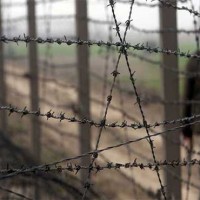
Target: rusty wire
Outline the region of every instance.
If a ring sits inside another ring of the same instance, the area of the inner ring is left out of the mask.
[[[110,107],[112,109],[120,112],[123,113],[124,117],[123,119],[127,118],[132,121],[133,121],[138,124],[141,124],[138,119],[130,115],[122,109],[111,104]],[[193,149],[192,150],[187,147],[186,145],[179,141],[172,141],[170,140],[173,144],[179,145],[183,147],[186,151],[192,154],[200,156],[200,151],[197,151]],[[49,101],[45,99],[41,98],[40,97],[40,101],[45,103],[50,106],[54,105]],[[104,105],[104,103],[95,98],[91,98],[90,100],[95,102],[96,103],[103,105]],[[73,104],[69,104],[68,106],[66,105],[59,105],[58,107],[62,108],[67,107],[73,109]],[[24,95],[18,92],[14,92],[19,96],[24,98],[28,98],[28,95]],[[152,133],[156,133],[156,131],[151,127],[149,127],[149,129]],[[118,86],[118,88],[117,88],[120,94],[122,91]],[[187,122],[187,120],[185,121],[180,122],[178,123],[183,123]],[[59,133],[59,132],[57,129],[56,131]],[[169,140],[169,138],[165,138]],[[162,125],[165,125],[165,121],[164,124]],[[53,128],[52,125],[51,128]],[[174,122],[177,123],[179,122]],[[128,127],[123,127],[126,128]],[[63,132],[62,135],[64,134]],[[123,128],[122,126],[121,128]]]

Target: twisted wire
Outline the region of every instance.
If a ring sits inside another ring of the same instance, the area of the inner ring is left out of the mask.
[[[195,16],[200,17],[200,13],[197,11],[189,8],[185,6],[182,6],[180,7],[174,4],[169,1],[162,0],[158,0],[161,4],[161,5],[169,8],[169,7],[173,8],[177,10],[180,10],[189,12],[189,13],[194,15]],[[154,1],[156,0],[152,0]]]
[[[114,71],[112,72],[113,78],[113,79],[109,94],[107,97],[107,102],[104,114],[102,121],[103,125],[104,124],[106,123],[108,110],[112,100],[112,95],[116,80],[118,75],[120,74],[118,72],[119,62],[122,54],[121,51],[118,57],[116,65]],[[91,172],[89,169],[88,174],[88,178],[86,182],[85,183],[85,189],[84,194],[82,199],[85,199],[86,197],[87,192],[91,185],[89,181],[90,180]],[[98,148],[102,133],[103,129],[103,127],[101,127],[99,131],[99,132],[95,148],[96,151]],[[127,26],[124,33],[124,37],[122,41],[121,39],[122,44],[124,44],[126,38],[126,34],[128,29],[128,26]],[[94,156],[91,163],[91,167],[93,165],[95,161],[98,156],[98,154]],[[132,5],[131,3],[130,12],[131,13],[132,11]],[[110,4],[113,1],[109,1]]]
[[[132,140],[131,140],[114,145],[110,146],[108,146],[102,149],[98,149],[98,150],[85,153],[81,155],[76,156],[68,158],[64,158],[64,159],[47,164],[40,165],[38,166],[34,166],[27,169],[26,168],[26,172],[31,171],[32,171],[46,167],[46,165],[51,166],[55,166],[59,164],[68,162],[74,160],[76,160],[83,157],[90,156],[90,155],[94,156],[102,152],[104,152],[113,149],[117,148],[133,143],[148,139],[149,138],[148,136],[144,136],[144,137],[139,138]],[[151,133],[150,137],[156,137],[160,135],[162,135],[166,133],[169,134],[174,132],[174,131],[187,126],[189,125],[193,125],[199,123],[200,123],[200,119],[199,121],[194,122],[182,125],[182,126],[172,128],[158,133],[152,134]],[[18,175],[19,175],[19,172],[14,172],[2,177],[0,175],[0,180],[3,179],[11,177]],[[154,163],[156,164],[155,161]]]
[[[46,43],[62,45],[61,44],[69,45],[69,46],[73,44],[79,45],[83,45],[94,46],[94,45],[99,46],[112,46],[119,47],[126,50],[131,49],[133,50],[144,51],[144,50],[150,53],[162,53],[167,55],[171,55],[188,58],[199,59],[200,59],[200,56],[196,54],[191,54],[188,52],[182,52],[179,50],[171,50],[158,47],[152,48],[154,47],[146,46],[143,44],[137,43],[139,44],[133,45],[126,42],[124,45],[122,42],[109,42],[99,41],[85,40],[77,39],[79,40],[74,40],[68,39],[65,35],[63,39],[59,38],[56,39],[52,38],[47,38],[45,39],[40,37],[34,38],[35,37],[26,36],[24,33],[24,36],[12,37],[9,38],[5,36],[0,36],[0,41],[5,43],[12,42],[18,44],[18,42],[23,42],[27,44],[31,42],[35,42],[39,44],[44,44]],[[119,25],[116,26],[119,28]]]
[[[170,32],[169,33],[173,32],[185,34],[195,34],[199,32],[199,29],[194,30],[186,29],[178,29],[170,28],[155,30],[157,29],[151,30],[152,29],[139,28],[134,25],[131,24],[130,27],[132,30],[140,33],[151,34],[158,34],[166,32]],[[51,17],[52,20],[70,19],[74,19],[75,15],[70,14],[68,15],[61,15],[55,14],[57,15],[51,15],[45,14],[47,15],[43,15],[37,16],[37,20],[44,20],[47,18]],[[88,22],[96,24],[107,25],[113,25],[115,24],[111,21],[107,20],[95,19],[91,18],[87,18]],[[21,17],[11,18],[12,22],[17,23],[23,21],[27,19],[27,16],[19,16]],[[121,26],[126,27],[126,25],[120,22],[119,22]]]
[[[143,124],[145,128],[147,135],[148,139],[147,141],[149,142],[153,158],[155,163],[157,162],[156,159],[154,151],[153,141],[151,139],[147,125],[147,121],[146,121],[145,117],[140,101],[140,97],[139,97],[135,83],[135,81],[133,77],[134,73],[132,73],[132,71],[130,67],[128,56],[127,52],[125,48],[121,48],[120,54],[122,51],[125,57],[126,62],[130,76],[130,80],[132,84],[137,101],[140,111],[143,120]],[[117,35],[118,35],[121,42],[122,43],[126,43],[125,40],[125,36],[123,41],[120,35],[120,32],[117,21],[115,14],[114,7],[114,2],[112,1],[110,1],[110,5],[112,9],[113,17],[116,25],[116,29]],[[166,196],[160,175],[159,171],[159,167],[158,169],[157,167],[156,172],[159,182],[161,188],[161,192],[165,200],[166,200]],[[132,7],[134,3],[134,0],[132,0],[131,9],[130,8],[129,18],[127,22],[127,26],[128,28],[131,21],[130,20],[132,12]],[[126,36],[126,34],[123,35]]]
[[[64,112],[60,112],[60,113],[56,115],[54,111],[51,110],[45,113],[40,112],[40,110],[32,111],[27,109],[27,107],[22,108],[24,109],[19,109],[16,107],[14,107],[11,105],[7,106],[0,106],[0,110],[5,110],[9,112],[9,116],[14,113],[21,114],[21,117],[29,115],[33,115],[39,117],[44,117],[48,120],[49,119],[53,119],[61,121],[65,120],[72,123],[77,123],[88,124],[91,126],[99,127],[122,128],[126,127],[131,128],[136,130],[137,129],[145,128],[144,124],[139,123],[135,123],[127,124],[129,123],[122,121],[124,122],[119,123],[115,122],[110,123],[102,122],[102,121],[99,123],[85,118],[81,119],[79,119],[75,117],[71,117],[65,116],[65,114]],[[146,124],[146,127],[149,128],[154,128],[163,125],[167,125],[179,123],[182,124],[194,121],[199,119],[200,118],[200,114],[198,114],[190,117],[186,117],[167,121],[167,120],[160,122],[156,122],[152,124]]]
[[[82,166],[78,164],[75,164],[68,162],[64,166],[56,164],[55,165],[47,164],[42,167],[38,167],[30,168],[24,166],[23,168],[19,168],[19,169],[10,167],[6,169],[1,169],[0,172],[0,178],[1,180],[15,176],[20,175],[22,175],[27,173],[48,172],[56,172],[60,173],[64,171],[68,171],[76,174],[81,170],[87,170],[89,169],[96,172],[97,173],[103,170],[108,169],[121,169],[123,168],[128,169],[135,168],[139,168],[143,171],[146,167],[147,168],[155,172],[156,168],[168,166],[176,167],[195,166],[199,166],[200,164],[200,160],[198,159],[193,159],[189,161],[183,160],[178,160],[166,161],[168,160],[161,161],[157,161],[157,163],[153,162],[149,162],[145,163],[136,161],[138,160],[137,159],[136,157],[133,162],[121,163],[115,163],[111,161],[107,162],[106,164],[102,165],[95,163],[95,165],[91,166]],[[199,185],[198,188],[200,188]]]

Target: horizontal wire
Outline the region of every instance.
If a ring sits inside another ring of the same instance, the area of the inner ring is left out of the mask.
[[[200,13],[197,11],[189,8],[185,6],[180,6],[180,7],[176,5],[171,3],[171,2],[167,0],[168,1],[164,0],[157,0],[158,1],[162,4],[160,5],[162,5],[169,8],[169,7],[173,8],[177,10],[180,10],[189,12],[189,13],[194,15],[198,17],[200,17]],[[156,0],[152,0],[152,2],[155,2]]]
[[[34,111],[28,110],[26,106],[22,109],[18,109],[18,108],[11,105],[8,106],[0,106],[0,111],[5,110],[9,112],[9,116],[10,115],[14,113],[21,114],[21,117],[29,115],[32,115],[38,117],[46,117],[48,121],[48,119],[53,119],[61,121],[65,120],[69,122],[74,123],[88,124],[91,126],[100,127],[119,128],[123,128],[127,127],[128,128],[139,129],[144,128],[144,125],[139,123],[134,123],[128,124],[127,121],[124,121],[120,123],[116,122],[107,123],[103,120],[99,123],[85,118],[81,119],[79,119],[75,117],[67,117],[64,112],[60,112],[60,113],[56,115],[54,111],[51,110],[45,113],[41,113],[40,110]],[[183,124],[187,124],[190,122],[194,122],[192,121],[197,120],[200,118],[200,114],[198,114],[190,117],[178,118],[179,119],[169,120],[165,120],[161,122],[156,122],[152,124],[147,124],[146,126],[149,128],[154,128],[163,125],[173,125],[177,123]]]
[[[165,49],[158,47],[151,47],[147,45],[141,44],[139,43],[134,45],[128,43],[124,44],[120,42],[111,42],[107,41],[107,42],[102,41],[82,40],[81,39],[75,40],[67,39],[66,35],[62,38],[56,38],[58,39],[50,38],[45,38],[45,39],[41,37],[33,38],[35,37],[26,36],[25,33],[23,37],[19,36],[15,37],[10,37],[2,36],[0,37],[0,41],[5,43],[12,42],[18,44],[19,42],[23,42],[27,44],[28,46],[28,43],[35,42],[39,44],[44,44],[48,43],[51,44],[59,44],[57,45],[65,44],[69,46],[74,44],[78,45],[82,45],[93,46],[93,45],[101,47],[102,46],[106,46],[110,47],[114,46],[116,47],[120,47],[120,51],[128,50],[129,49],[141,51],[146,51],[150,53],[162,53],[168,55],[172,55],[176,56],[189,58],[200,59],[200,55],[196,54],[191,54],[188,52],[181,52],[179,49],[178,51],[174,50]]]
[[[37,166],[33,166],[29,168],[24,170],[25,169],[21,170],[24,172],[33,171],[38,169],[43,168],[48,165],[49,166],[54,166],[65,162],[65,163],[70,161],[79,159],[80,158],[86,157],[91,155],[95,157],[98,157],[98,154],[105,151],[111,150],[117,148],[133,143],[148,139],[149,137],[147,136],[143,136],[145,137],[136,138],[138,139],[131,140],[117,144],[112,146],[108,146],[102,149],[97,150],[88,152],[80,155],[68,158],[64,158],[64,159],[47,164],[45,164]],[[159,132],[160,133],[151,134],[150,137],[156,137],[163,134],[173,132],[179,129],[187,126],[188,125],[193,125],[200,122],[200,121],[196,121],[189,124],[177,127],[172,128],[165,131]],[[2,177],[0,175],[0,180],[3,179],[11,177],[18,175],[21,171],[19,172],[14,172],[9,174]]]

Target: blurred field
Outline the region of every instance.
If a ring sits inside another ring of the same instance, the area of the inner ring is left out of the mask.
[[[161,94],[161,73],[159,67],[155,65],[147,63],[136,58],[131,57],[131,61],[133,69],[137,72],[137,79],[138,83],[141,87],[156,93],[157,94]],[[55,60],[50,62],[54,62],[58,64],[62,64],[67,63],[69,59],[75,62],[76,46],[74,45],[69,46],[65,45],[61,45],[53,44],[47,51],[47,45],[38,45],[38,51],[40,59],[45,59],[49,54]],[[27,48],[25,44],[20,44],[18,45],[14,44],[10,44],[6,45],[6,56],[13,58],[23,58],[27,57]],[[101,58],[105,57],[106,51],[105,47],[100,48],[96,46],[89,47],[91,57],[95,59],[96,58],[101,57]],[[180,50],[186,52],[191,51],[189,52],[193,53],[195,48],[194,44],[188,43],[180,43]],[[144,56],[150,59],[156,61],[160,60],[160,54],[149,54],[142,51],[133,51],[140,55]],[[179,58],[179,70],[185,70],[185,66],[187,62],[187,58]],[[129,81],[129,76],[124,73],[121,77],[122,84],[128,85]],[[180,94],[182,97],[183,91],[183,85],[184,77],[180,75]],[[91,70],[96,69],[96,67],[92,65]],[[98,70],[101,70],[103,67],[98,67]]]

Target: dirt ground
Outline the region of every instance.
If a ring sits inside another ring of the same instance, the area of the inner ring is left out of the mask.
[[[137,168],[130,170],[105,170],[99,173],[93,175],[94,186],[108,199],[155,199],[148,194],[148,191],[155,193],[159,190],[159,184],[155,171],[147,169],[143,170]],[[77,79],[76,70],[71,68],[56,70],[57,69],[41,69],[40,80],[40,93],[41,99],[40,104],[41,112],[46,112],[52,109],[56,113],[65,112],[67,116],[76,116],[72,105],[77,104]],[[41,119],[42,123],[42,162],[46,163],[80,154],[79,149],[78,128],[77,124],[70,123],[65,121],[61,123],[53,119],[46,121],[46,119]],[[26,61],[21,63],[9,61],[6,64],[7,79],[9,102],[18,107],[24,107],[25,105],[30,109],[28,96],[29,94],[29,81],[27,77],[20,76],[27,73],[28,69],[25,65]],[[116,163],[132,162],[137,158],[137,162],[146,162],[152,159],[149,143],[145,140],[133,144],[112,150],[106,151],[99,157],[98,162],[105,163],[105,160]],[[108,122],[121,122],[124,120],[123,115],[119,110],[113,109],[113,107],[122,108],[131,116],[141,121],[141,117],[135,97],[124,93],[123,92],[124,106],[120,103],[120,96],[118,91],[114,89],[113,99],[111,105],[114,106],[109,108],[107,119]],[[132,129],[106,128],[103,132],[100,142],[99,149],[116,144],[127,140],[139,138],[146,135],[145,129],[134,130]],[[105,105],[99,104],[98,101],[105,101],[106,97],[102,98],[103,90],[103,83],[93,76],[91,76],[91,112],[91,118],[100,122],[101,114],[105,110]],[[29,148],[31,142],[26,135],[30,136],[29,117],[21,119],[15,115],[9,118],[14,136],[14,131],[22,134],[15,136],[15,142],[23,144],[25,148]],[[148,122],[163,121],[163,106],[159,104],[151,104],[143,104],[144,112]],[[102,79],[104,74],[103,67],[102,58],[91,58],[91,72],[98,74]],[[163,160],[164,154],[162,138],[156,136],[154,143],[157,160]],[[127,71],[123,66],[123,60],[119,71],[122,78],[122,87],[131,88],[128,82],[123,80]],[[199,180],[198,167],[192,167],[192,182],[200,187]],[[197,199],[200,191],[191,186],[189,199]],[[98,128],[91,128],[92,140],[93,149],[97,140]],[[187,180],[187,170],[185,167],[182,171],[184,180]],[[112,80],[111,72],[114,70],[111,66],[108,71],[109,80]],[[185,197],[186,185],[182,183],[182,192]],[[138,66],[136,72],[136,76],[143,73]],[[148,92],[141,88],[139,83],[139,91]],[[76,60],[71,58],[67,61],[70,63]],[[160,170],[163,181],[164,170]],[[155,129],[158,132],[163,129],[160,127]],[[184,151],[182,148],[182,157],[185,157]],[[105,93],[108,95],[110,85]],[[126,119],[129,124],[133,121]],[[198,149],[198,144],[195,144],[195,148]],[[132,183],[133,176],[135,183]],[[65,87],[60,86],[65,83]]]

